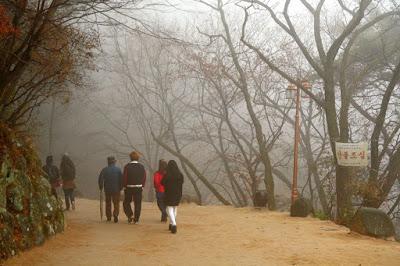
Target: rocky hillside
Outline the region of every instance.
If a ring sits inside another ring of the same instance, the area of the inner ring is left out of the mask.
[[[42,244],[47,237],[63,231],[64,227],[64,217],[62,209],[61,202],[51,195],[49,182],[45,179],[41,170],[41,164],[31,140],[27,134],[15,132],[4,125],[0,125],[0,233],[0,262],[12,256],[16,255],[19,251],[28,249],[36,245]]]

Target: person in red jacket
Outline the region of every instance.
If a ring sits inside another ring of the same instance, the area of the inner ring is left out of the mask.
[[[154,185],[154,186],[156,193],[157,205],[161,212],[161,222],[166,222],[167,220],[166,206],[164,202],[164,195],[165,189],[161,182],[164,177],[166,173],[167,163],[166,161],[161,159],[160,161],[159,159],[159,167],[157,173],[156,171],[153,177]]]

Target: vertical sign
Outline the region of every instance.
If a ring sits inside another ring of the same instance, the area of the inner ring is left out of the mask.
[[[368,164],[368,144],[364,142],[356,143],[343,143],[337,142],[335,143],[336,151],[336,156],[338,164],[342,166],[353,166],[358,167],[367,166]]]

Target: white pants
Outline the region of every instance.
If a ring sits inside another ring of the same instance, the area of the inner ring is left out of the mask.
[[[171,224],[175,226],[176,226],[177,209],[177,206],[167,206],[166,209],[167,213],[169,217],[170,223]]]

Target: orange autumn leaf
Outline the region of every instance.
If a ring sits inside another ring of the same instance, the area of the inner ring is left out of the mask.
[[[17,33],[17,29],[12,26],[10,22],[10,19],[5,8],[4,7],[0,5],[0,37],[4,37],[9,35],[11,34],[15,34]]]

